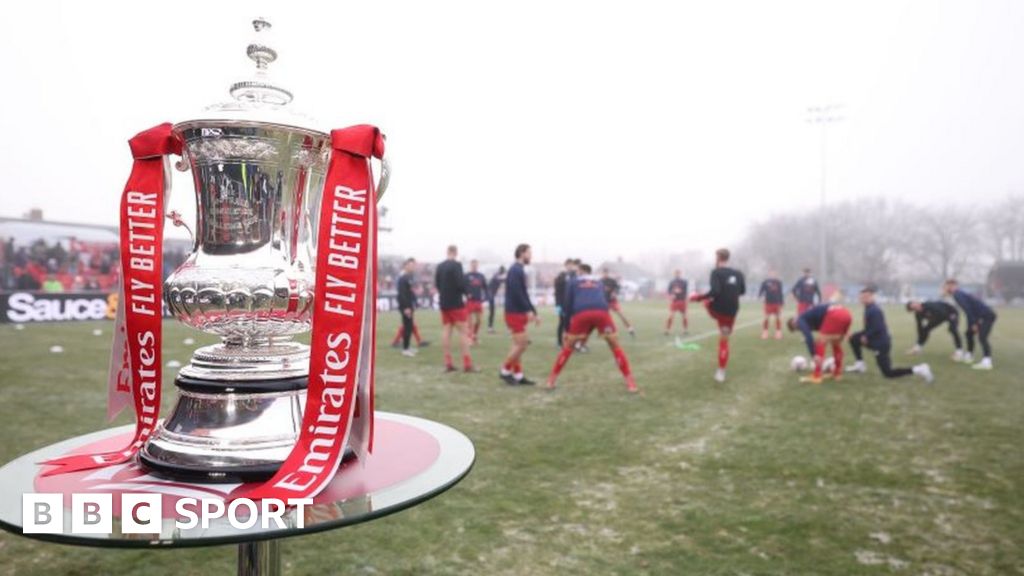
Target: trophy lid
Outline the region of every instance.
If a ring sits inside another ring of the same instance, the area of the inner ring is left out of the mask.
[[[176,128],[193,127],[221,121],[267,124],[274,124],[324,135],[313,118],[297,110],[290,104],[293,98],[292,92],[277,84],[270,76],[268,68],[278,57],[278,53],[268,42],[272,24],[267,20],[259,16],[251,22],[256,32],[253,41],[247,46],[246,55],[256,64],[256,70],[249,78],[233,83],[228,90],[232,98],[206,107],[198,117],[178,124]]]

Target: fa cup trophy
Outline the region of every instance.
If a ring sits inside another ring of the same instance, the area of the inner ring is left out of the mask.
[[[319,210],[332,153],[332,134],[319,130],[309,118],[291,109],[292,93],[271,81],[266,71],[278,54],[264,39],[271,24],[261,18],[253,21],[257,34],[246,55],[257,64],[253,78],[230,86],[231,100],[208,107],[199,118],[174,124],[171,130],[182,146],[178,170],[191,170],[196,196],[195,251],[164,281],[164,301],[175,318],[186,325],[219,336],[222,342],[198,349],[177,376],[178,400],[138,451],[141,464],[155,473],[192,481],[249,481],[270,479],[289,456],[301,433],[310,374],[310,347],[291,339],[312,327],[317,297],[316,276],[318,232],[323,224]],[[388,168],[382,160],[380,183],[368,204],[375,216],[375,203],[386,187]],[[354,408],[357,416],[373,418],[365,404]],[[327,353],[327,362],[338,364],[345,355]],[[365,365],[360,371],[360,387],[367,376]],[[348,208],[355,193],[348,189]]]

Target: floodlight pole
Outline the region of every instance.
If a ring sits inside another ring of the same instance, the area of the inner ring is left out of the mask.
[[[825,217],[827,205],[827,135],[829,125],[845,119],[840,114],[843,104],[831,104],[824,106],[807,107],[807,122],[820,125],[820,203],[819,228],[819,278],[826,282],[831,280],[827,265],[827,225]]]

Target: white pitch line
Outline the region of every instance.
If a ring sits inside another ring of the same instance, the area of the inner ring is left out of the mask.
[[[680,345],[692,342],[695,342],[717,336],[721,333],[716,328],[715,330],[709,331],[679,340]],[[733,327],[733,332],[763,323],[761,320],[753,320]],[[675,346],[676,342],[669,342],[668,346]]]

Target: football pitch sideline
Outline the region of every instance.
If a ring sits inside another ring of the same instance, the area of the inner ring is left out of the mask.
[[[417,319],[423,338],[433,341],[414,358],[405,358],[388,345],[400,321],[395,313],[379,316],[377,408],[439,420],[463,431],[475,442],[479,460],[470,475],[452,491],[419,507],[365,525],[283,541],[286,574],[904,574],[1024,574],[1024,309],[1001,308],[992,338],[996,370],[984,373],[950,361],[952,346],[943,328],[933,333],[921,357],[903,355],[913,342],[913,318],[899,307],[886,308],[897,365],[928,361],[937,376],[934,385],[913,377],[887,382],[867,356],[868,373],[821,385],[798,384],[789,359],[807,353],[799,336],[788,334],[782,341],[760,340],[760,305],[743,303],[726,383],[712,381],[717,351],[713,323],[699,306],[690,306],[691,337],[679,344],[661,334],[668,306],[660,301],[623,304],[638,336],[620,336],[643,395],[628,395],[607,346],[592,337],[588,354],[574,354],[554,391],[501,384],[496,371],[510,344],[502,325],[472,350],[481,374],[443,374],[438,313],[420,310]],[[65,438],[103,428],[111,322],[0,325],[0,462]],[[85,574],[189,575],[234,573],[234,546],[157,552],[62,547],[0,533],[0,575]],[[541,327],[530,327],[533,344],[522,363],[528,376],[543,383],[555,357],[553,311],[547,309]],[[187,363],[193,349],[214,339],[166,321],[163,360]],[[174,400],[173,368],[164,375],[163,413]],[[861,306],[850,304],[858,330]]]

